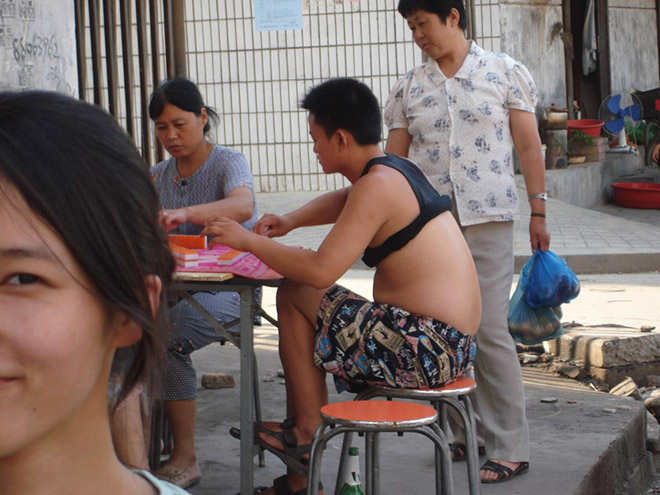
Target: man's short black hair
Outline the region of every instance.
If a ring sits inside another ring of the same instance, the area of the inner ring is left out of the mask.
[[[466,12],[462,0],[400,0],[398,6],[399,13],[405,18],[414,13],[421,10],[436,14],[442,21],[446,23],[447,18],[450,14],[453,7],[458,11],[460,18],[459,25],[464,31],[467,26]]]
[[[313,115],[315,123],[323,128],[327,136],[331,137],[338,129],[343,129],[352,134],[357,143],[361,145],[378,144],[381,139],[382,128],[381,111],[380,105],[376,97],[366,85],[354,79],[348,78],[338,78],[328,80],[310,89],[301,102],[301,107],[307,110]]]

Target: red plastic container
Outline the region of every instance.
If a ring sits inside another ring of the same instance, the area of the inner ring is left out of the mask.
[[[626,183],[616,183],[612,184],[616,204],[620,206],[631,208],[660,209],[660,184],[652,183],[635,183],[630,182]]]
[[[593,119],[580,119],[576,120],[568,120],[567,123],[568,134],[570,138],[571,130],[577,129],[586,133],[594,137],[599,137],[601,130],[601,128],[604,124],[604,122],[599,120]]]

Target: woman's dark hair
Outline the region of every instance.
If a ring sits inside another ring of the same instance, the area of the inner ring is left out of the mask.
[[[399,13],[405,18],[418,11],[423,10],[437,15],[444,24],[450,14],[453,7],[459,12],[459,26],[465,31],[467,24],[466,11],[462,0],[400,0],[398,6]]]
[[[171,104],[183,110],[194,113],[198,117],[201,113],[203,107],[206,111],[209,119],[203,130],[205,134],[211,129],[211,121],[217,124],[219,118],[216,112],[211,108],[205,105],[199,89],[194,83],[187,79],[180,77],[175,77],[161,83],[152,93],[149,105],[149,115],[152,121],[156,119],[162,114],[164,108],[167,103]]]
[[[159,199],[146,165],[130,139],[111,116],[99,108],[57,93],[42,91],[0,92],[0,193],[8,197],[3,182],[16,188],[32,211],[57,233],[91,281],[100,299],[109,312],[123,312],[142,328],[143,336],[134,346],[135,359],[127,373],[115,404],[119,403],[138,382],[154,385],[156,365],[164,354],[165,304],[162,296],[158,313],[154,315],[150,306],[145,277],[151,273],[161,278],[164,290],[170,286],[174,262],[169,250],[166,235],[158,223]]]
[[[337,129],[344,129],[352,134],[357,143],[361,145],[377,144],[381,141],[382,127],[381,110],[378,100],[366,85],[354,79],[348,78],[334,78],[326,81],[310,89],[301,102],[301,107],[309,111],[314,117],[315,123],[322,127],[328,137],[332,136]]]

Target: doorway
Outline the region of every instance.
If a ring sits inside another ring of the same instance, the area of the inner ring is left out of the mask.
[[[600,105],[602,101],[609,93],[609,57],[607,19],[607,0],[564,0],[570,7],[570,24],[573,43],[573,55],[571,67],[573,78],[573,98],[581,114],[581,118],[588,119],[597,119]],[[592,54],[592,63],[588,64],[584,59],[585,51],[591,48],[596,50]]]

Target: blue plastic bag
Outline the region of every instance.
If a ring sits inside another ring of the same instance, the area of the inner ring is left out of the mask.
[[[528,288],[529,278],[534,261],[531,257],[523,268],[516,288],[510,302],[508,316],[509,331],[515,340],[525,345],[531,345],[559,337],[564,332],[560,322],[562,314],[560,307],[532,308],[526,301],[525,295]]]
[[[555,307],[573,300],[580,292],[580,283],[577,277],[564,260],[551,251],[542,251],[538,248],[527,263],[531,263],[525,297],[526,301],[532,308]]]

